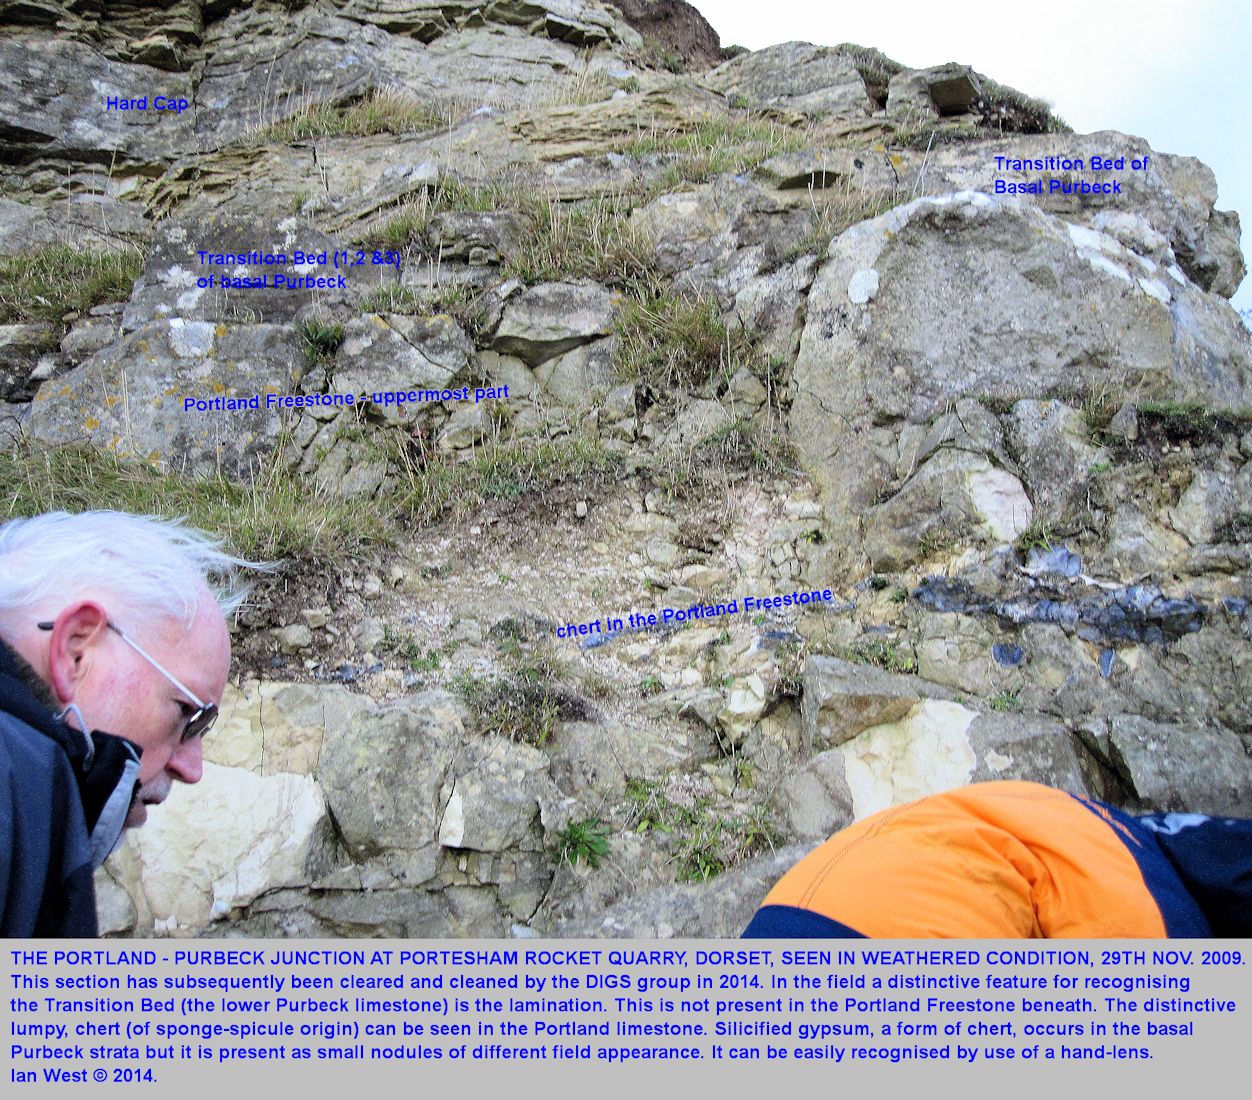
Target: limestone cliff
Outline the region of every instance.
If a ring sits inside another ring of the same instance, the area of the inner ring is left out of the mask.
[[[99,888],[112,933],[329,935],[733,935],[779,869],[816,838],[878,808],[972,780],[1030,777],[1134,807],[1251,813],[1252,339],[1228,301],[1244,275],[1237,216],[1218,210],[1212,172],[1115,130],[1078,136],[1041,105],[958,63],[911,71],[870,48],[793,43],[728,56],[699,14],[675,0],[313,0],[306,2],[11,0],[0,4],[0,417],[15,508],[136,504],[226,526],[247,552],[286,559],[235,628],[237,668],[201,787],[177,795],[112,858]]]

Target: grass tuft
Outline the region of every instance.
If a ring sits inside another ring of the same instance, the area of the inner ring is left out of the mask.
[[[83,313],[95,306],[128,299],[144,265],[144,254],[136,248],[109,252],[82,250],[66,245],[51,245],[0,258],[0,324],[59,322],[67,312]]]
[[[490,500],[515,500],[529,493],[545,491],[566,480],[610,471],[620,459],[607,451],[596,441],[579,439],[567,443],[491,444],[475,449],[469,459],[457,459],[432,450],[421,440],[410,436],[400,449],[399,463],[405,484],[398,507],[421,523],[431,523],[443,517],[467,515]]]
[[[1055,537],[1049,522],[1044,519],[1034,519],[1019,535],[1016,544],[1018,550],[1024,554],[1035,548],[1047,551],[1052,549]]]
[[[466,675],[456,682],[455,687],[476,714],[480,730],[541,748],[548,743],[554,733],[560,709],[558,700],[545,684],[528,682],[515,676],[486,680]]]
[[[1109,425],[1121,406],[1122,398],[1107,383],[1099,383],[1089,388],[1082,396],[1081,410],[1089,440],[1096,444],[1102,443],[1106,437]]]
[[[688,294],[655,292],[640,298],[627,298],[615,318],[615,367],[619,377],[637,382],[659,396],[697,387],[718,374],[728,378],[753,355],[751,335],[741,328],[730,328],[723,320],[716,299]]]
[[[992,710],[1001,713],[1007,713],[1017,711],[1020,707],[1018,692],[1002,691],[989,698],[988,704]]]
[[[873,88],[881,88],[882,96],[885,102],[886,89],[891,76],[904,70],[905,66],[895,61],[875,48],[865,47],[852,43],[843,43],[836,47],[838,52],[851,58],[863,80]]]
[[[510,656],[511,666],[504,675],[484,679],[467,672],[454,682],[453,687],[474,712],[481,731],[540,748],[546,746],[555,733],[558,720],[585,720],[592,714],[587,702],[560,682],[565,667],[543,652],[527,652],[520,650]]]
[[[873,665],[894,673],[905,674],[915,674],[918,670],[918,662],[912,651],[894,639],[861,641],[851,646],[840,647],[836,655],[843,659],[857,663]]]
[[[502,184],[466,183],[452,176],[445,175],[432,187],[425,187],[403,205],[393,209],[354,243],[367,247],[384,247],[390,249],[402,249],[412,245],[423,246],[426,229],[434,215],[447,212],[468,212],[483,213],[503,209],[515,209],[521,195],[519,189]]]
[[[377,287],[368,294],[362,303],[362,310],[367,313],[408,315],[428,317],[446,314],[458,323],[472,339],[481,326],[483,295],[479,289],[469,284],[435,283],[428,287],[416,288],[387,283]]]
[[[630,226],[630,206],[625,198],[608,196],[567,204],[550,195],[529,198],[519,205],[528,225],[517,250],[505,259],[505,272],[531,285],[542,282],[586,278],[614,287],[629,288],[643,285],[652,280],[656,254],[651,242]]]
[[[343,323],[326,321],[315,319],[309,319],[298,324],[297,328],[304,350],[307,363],[310,367],[324,366],[333,360],[336,352],[345,339],[345,329]]]
[[[982,94],[974,106],[981,114],[981,125],[998,129],[1004,132],[1031,133],[1073,133],[1072,127],[1053,111],[1050,104],[1044,100],[1030,97],[1012,88],[982,76]]]
[[[244,140],[249,144],[289,143],[323,137],[421,133],[453,124],[469,112],[466,104],[433,104],[394,90],[384,90],[344,106],[327,103],[312,104],[292,116],[249,133]]]
[[[681,882],[705,881],[781,842],[782,834],[774,824],[767,806],[758,805],[730,815],[719,813],[709,802],[697,801],[692,807],[675,803],[664,792],[659,782],[630,777],[626,784],[625,794],[629,806],[628,827],[639,833],[656,832],[674,836],[673,854],[677,880]],[[741,780],[744,773],[738,769]]]
[[[401,249],[413,247],[434,261],[426,231],[437,213],[482,213],[511,210],[520,216],[523,229],[520,238],[502,259],[502,273],[531,285],[542,282],[585,278],[623,289],[654,282],[655,253],[652,242],[630,225],[631,202],[624,196],[605,195],[575,202],[563,202],[553,193],[534,190],[516,182],[466,183],[447,176],[377,224],[359,242],[365,245]]]
[[[622,147],[621,152],[637,159],[664,157],[672,161],[663,177],[656,186],[656,193],[669,192],[690,184],[702,184],[719,175],[748,172],[770,158],[785,153],[803,152],[812,146],[814,140],[806,131],[772,120],[736,113],[702,120],[687,128],[643,131]]]
[[[853,226],[881,215],[911,198],[909,192],[901,188],[887,189],[861,187],[848,179],[842,186],[811,190],[810,195],[813,218],[809,229],[804,235],[781,252],[775,266],[783,266],[805,255],[823,256],[829,248],[831,241]]]
[[[221,474],[192,477],[163,472],[152,466],[125,462],[113,455],[87,446],[36,450],[23,446],[13,453],[0,454],[0,484],[5,485],[4,517],[22,516],[60,510],[112,509],[169,518],[185,516],[192,525],[220,535],[235,552],[249,558],[270,560],[290,556],[338,557],[354,554],[363,546],[386,543],[386,518],[377,502],[337,496],[327,489],[316,487],[285,466],[280,453],[257,470],[251,485],[236,484]]]
[[[691,447],[664,447],[654,454],[649,466],[651,476],[670,498],[695,499],[708,496],[744,474],[761,474],[776,477],[792,474],[799,468],[793,445],[780,429],[739,417],[718,429]]]

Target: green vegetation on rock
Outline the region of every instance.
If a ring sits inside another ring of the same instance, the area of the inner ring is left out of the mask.
[[[781,842],[782,834],[774,823],[767,807],[758,805],[730,813],[721,812],[707,801],[699,800],[690,805],[679,804],[667,796],[659,782],[637,778],[627,779],[625,793],[630,809],[628,827],[639,833],[658,832],[674,836],[673,853],[677,880],[681,882],[705,881]],[[743,769],[737,769],[742,779]]]
[[[876,48],[862,46],[852,43],[842,43],[835,49],[851,58],[863,80],[872,88],[881,88],[884,95],[891,76],[905,70],[905,66],[889,57]]]
[[[1142,419],[1159,422],[1168,436],[1179,439],[1187,438],[1197,442],[1216,441],[1224,431],[1243,431],[1252,423],[1252,409],[1211,408],[1195,402],[1160,401],[1143,403],[1138,406],[1138,414]]]
[[[373,499],[338,494],[333,487],[315,484],[290,467],[283,447],[256,468],[250,483],[236,482],[219,473],[189,477],[88,447],[18,448],[0,455],[0,476],[7,488],[6,516],[105,508],[172,517],[185,515],[194,526],[220,532],[234,551],[255,558],[349,555],[363,546],[385,544],[396,535],[399,523],[431,524],[441,517],[463,515],[491,500],[511,500],[552,487],[565,480],[609,472],[618,460],[594,441],[578,440],[572,442],[483,447],[468,462],[440,452],[390,454],[400,473],[398,484]]]
[[[988,78],[981,77],[982,95],[975,105],[982,113],[982,125],[997,127],[1009,132],[1034,133],[1073,133],[1072,127],[1053,111],[1050,104],[1043,100],[1030,97],[1016,90]]]
[[[593,869],[598,868],[602,859],[610,855],[609,828],[598,818],[590,818],[567,824],[557,835],[559,860],[574,866],[582,859]]]
[[[546,490],[565,480],[611,471],[619,460],[597,441],[580,439],[565,443],[487,445],[473,452],[471,458],[461,459],[417,447],[407,440],[400,446],[398,461],[405,487],[400,491],[399,509],[421,522],[432,522],[444,516],[466,515],[491,500],[516,500],[524,494]]]
[[[281,452],[256,470],[252,484],[235,483],[219,473],[192,477],[163,472],[151,465],[124,461],[107,452],[90,447],[22,448],[0,455],[0,479],[6,488],[5,517],[64,510],[113,509],[172,518],[184,515],[193,526],[219,533],[233,551],[249,558],[274,559],[296,554],[329,558],[353,553],[366,545],[386,542],[388,525],[377,501],[337,495],[332,489],[312,484],[283,463]]]
[[[517,675],[481,679],[468,674],[455,681],[454,687],[474,712],[481,731],[541,748],[551,740],[560,711],[559,701],[546,682],[532,683]]]
[[[501,183],[466,183],[451,175],[442,175],[434,186],[425,187],[403,204],[392,209],[367,232],[358,237],[355,244],[399,249],[420,242],[433,216],[446,212],[474,212],[481,213],[510,208],[520,199],[521,190]]]
[[[59,322],[66,313],[83,313],[96,305],[127,300],[143,269],[145,255],[136,248],[109,252],[86,250],[57,244],[0,258],[0,324],[43,322]]]
[[[531,196],[519,206],[528,226],[515,252],[505,258],[504,271],[528,284],[584,278],[621,288],[638,286],[651,278],[655,254],[651,244],[631,227],[629,220],[631,206],[625,197],[604,196],[578,202],[563,202],[551,195]]]
[[[473,711],[479,731],[541,748],[548,744],[559,720],[585,720],[592,712],[586,701],[565,683],[569,675],[568,665],[550,649],[547,637],[529,641],[527,630],[511,633],[494,630],[505,644],[500,647],[506,665],[502,674],[482,678],[467,671],[453,682],[453,687]]]
[[[992,710],[1002,713],[1012,712],[1021,708],[1017,692],[1002,691],[989,698],[988,704]]]
[[[1032,549],[1051,550],[1055,539],[1050,523],[1046,519],[1036,518],[1019,534],[1016,545],[1019,551],[1025,553]]]
[[[813,139],[808,132],[779,122],[736,112],[699,121],[689,128],[645,131],[623,146],[621,153],[640,159],[659,156],[670,158],[673,162],[654,193],[662,193],[674,190],[686,184],[703,183],[718,175],[730,173],[743,173],[780,154],[803,152],[812,147]]]
[[[894,673],[913,674],[918,671],[917,659],[909,648],[896,639],[878,639],[858,642],[850,646],[841,647],[836,654],[843,659],[857,663],[873,665]]]
[[[296,326],[301,337],[307,362],[311,366],[324,365],[333,359],[335,353],[346,337],[343,323],[313,319],[309,319]]]
[[[659,291],[642,298],[627,298],[615,317],[615,367],[619,377],[637,382],[659,394],[697,387],[716,374],[729,375],[752,358],[752,342],[745,330],[728,327],[714,298]]]
[[[254,131],[245,139],[248,144],[292,143],[313,138],[419,133],[449,125],[464,115],[469,108],[462,103],[432,104],[395,91],[379,91],[345,106],[326,102],[313,104],[291,116]]]

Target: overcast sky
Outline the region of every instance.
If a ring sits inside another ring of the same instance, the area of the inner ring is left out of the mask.
[[[1145,137],[1156,151],[1197,156],[1215,171],[1219,187],[1218,207],[1240,212],[1245,259],[1252,249],[1252,126],[1248,114],[1252,99],[1252,4],[1245,0],[1052,0],[1048,3],[945,5],[928,0],[820,4],[805,0],[691,0],[720,34],[723,45],[738,44],[754,49],[795,39],[829,46],[849,41],[874,47],[912,68],[952,61],[966,63],[995,80],[1047,101],[1078,132],[1112,129]],[[1252,279],[1245,279],[1233,302],[1242,309],[1252,308]]]

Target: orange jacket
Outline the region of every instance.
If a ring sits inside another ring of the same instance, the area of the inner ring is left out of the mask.
[[[1213,927],[1161,841],[1168,839],[1169,821],[1243,826],[1242,831],[1224,833],[1230,859],[1243,866],[1241,891],[1252,888],[1252,823],[1175,814],[1138,819],[1108,806],[1029,782],[994,782],[962,788],[882,811],[836,834],[790,870],[769,893],[745,934],[750,937],[859,936],[894,938],[939,937],[1145,937],[1214,935]],[[1226,907],[1250,921],[1246,893]],[[1218,934],[1248,934],[1247,927]],[[1193,829],[1186,839],[1191,843],[1200,835]]]

